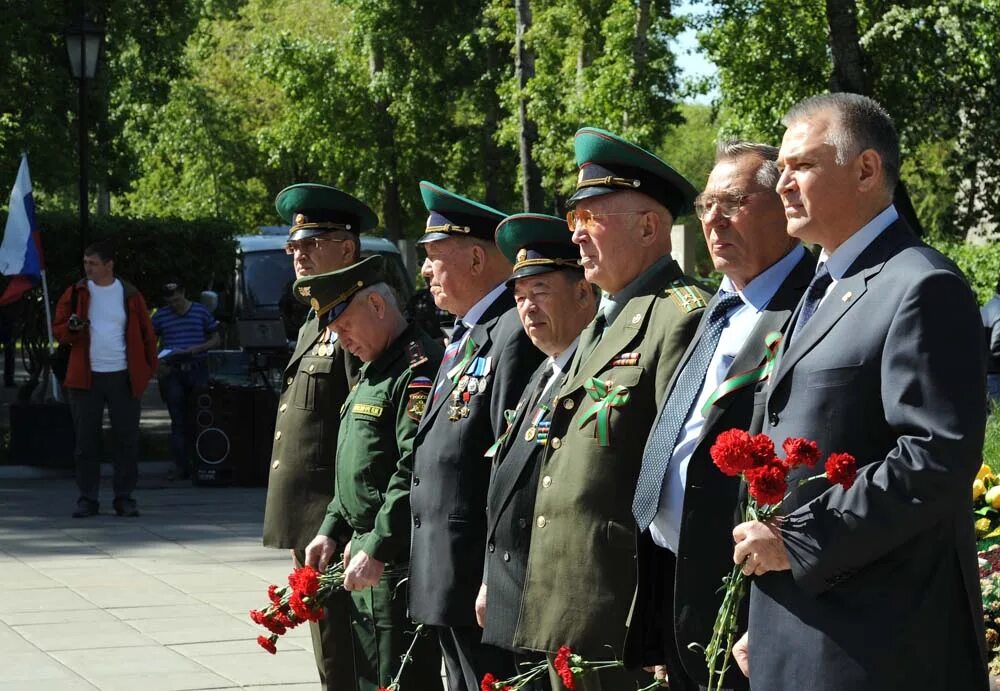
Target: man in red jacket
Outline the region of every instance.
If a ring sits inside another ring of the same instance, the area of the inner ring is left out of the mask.
[[[132,494],[137,482],[138,440],[141,396],[157,366],[156,340],[145,299],[134,286],[115,276],[113,248],[106,242],[98,242],[85,249],[83,260],[86,277],[68,288],[61,297],[56,307],[53,329],[57,341],[71,346],[65,383],[75,429],[75,447],[76,479],[80,494],[73,516],[79,518],[98,515],[103,412],[107,403],[115,443],[114,466],[114,510],[118,516],[137,517],[139,513]]]

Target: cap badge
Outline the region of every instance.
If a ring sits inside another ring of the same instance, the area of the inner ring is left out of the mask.
[[[301,213],[297,213],[294,217],[294,225],[299,225],[304,224],[307,220],[306,216]]]
[[[518,251],[516,259],[518,263],[525,261],[528,257],[528,253],[527,249],[523,248]]]

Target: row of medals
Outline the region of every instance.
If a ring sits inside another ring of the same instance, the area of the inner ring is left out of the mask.
[[[313,356],[326,357],[332,356],[334,350],[335,334],[331,331],[327,330],[322,337],[323,341],[314,346],[311,352]]]
[[[485,391],[489,381],[489,374],[478,377],[467,375],[461,377],[451,395],[452,401],[448,411],[449,420],[454,421],[468,417],[470,410],[468,404],[472,396]]]

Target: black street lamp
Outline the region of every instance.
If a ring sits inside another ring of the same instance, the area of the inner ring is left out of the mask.
[[[80,176],[79,175],[81,256],[88,243],[88,187],[87,174],[88,156],[87,149],[86,82],[95,77],[104,35],[103,28],[91,22],[84,16],[75,24],[67,28],[65,32],[66,45],[72,76],[79,82],[79,119],[78,123]]]

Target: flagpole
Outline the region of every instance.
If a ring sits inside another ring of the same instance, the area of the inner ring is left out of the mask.
[[[48,289],[45,269],[41,269],[41,278],[43,290],[43,297],[45,308],[48,341],[49,363],[50,361],[49,375],[52,391],[53,399],[58,402],[60,399],[56,377],[51,368],[51,363],[53,359],[55,351],[52,327],[52,319],[51,315]]]

